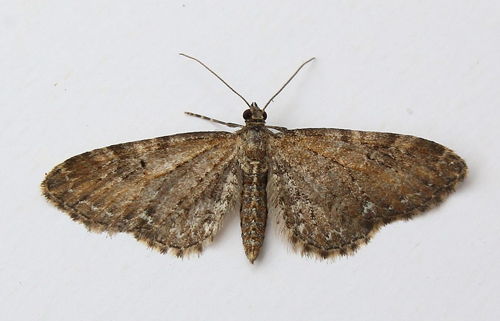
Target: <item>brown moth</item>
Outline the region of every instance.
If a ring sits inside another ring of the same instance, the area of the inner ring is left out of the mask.
[[[179,257],[199,252],[212,241],[225,216],[239,204],[243,245],[248,260],[253,264],[263,244],[268,212],[276,218],[279,230],[301,254],[323,258],[351,254],[372,237],[380,227],[394,221],[408,219],[443,201],[467,175],[466,162],[448,148],[431,141],[409,135],[336,129],[289,129],[265,125],[267,106],[309,60],[305,62],[263,108],[248,102],[211,70],[197,59],[184,55],[202,64],[245,101],[249,108],[244,112],[245,126],[212,120],[233,127],[242,127],[236,132],[203,132],[187,133],[109,146],[75,156],[56,166],[42,182],[43,193],[50,202],[93,232],[126,232],[162,253],[170,252]]]

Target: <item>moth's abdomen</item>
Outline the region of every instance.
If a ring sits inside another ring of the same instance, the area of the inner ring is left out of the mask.
[[[267,195],[266,191],[267,181],[267,165],[259,161],[250,161],[243,165],[243,184],[240,215],[241,221],[242,239],[246,255],[252,265],[259,253],[263,243],[267,218]]]

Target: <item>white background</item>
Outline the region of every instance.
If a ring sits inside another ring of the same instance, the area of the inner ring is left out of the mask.
[[[500,222],[499,201],[500,1],[367,1],[87,1],[2,1],[0,13],[0,212],[0,319],[5,320],[499,320]],[[238,215],[232,215],[202,256],[183,260],[153,252],[127,235],[93,234],[47,203],[40,193],[39,184],[52,167],[76,154],[112,144],[184,132],[229,129],[182,114],[187,110],[226,121],[242,123],[243,102],[197,63],[177,55],[180,51],[200,58],[250,101],[265,103],[305,59],[315,56],[317,60],[305,67],[268,108],[268,124],[291,128],[332,127],[404,133],[431,139],[453,149],[469,163],[469,177],[443,205],[414,220],[386,226],[354,256],[330,261],[317,261],[294,254],[269,225],[263,249],[255,265],[248,264],[241,243]]]

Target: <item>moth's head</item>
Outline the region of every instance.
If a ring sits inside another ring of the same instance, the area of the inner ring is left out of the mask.
[[[267,118],[267,113],[259,108],[255,102],[252,102],[249,109],[245,110],[244,114],[243,112],[243,117],[246,123],[252,122],[255,123],[261,122],[264,123]]]

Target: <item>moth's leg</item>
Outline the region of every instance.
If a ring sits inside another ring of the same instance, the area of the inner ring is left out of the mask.
[[[284,132],[288,131],[288,129],[284,127],[276,126],[265,126],[268,128],[274,129],[280,131],[280,132]]]

